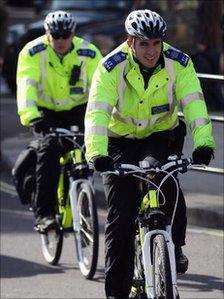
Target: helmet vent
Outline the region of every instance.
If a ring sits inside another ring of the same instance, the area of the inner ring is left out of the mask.
[[[147,9],[143,10],[136,10],[131,12],[128,16],[125,22],[125,27],[127,32],[130,36],[137,37],[143,39],[161,38],[161,39],[165,37],[167,28],[166,24],[162,17],[158,14],[157,13]]]

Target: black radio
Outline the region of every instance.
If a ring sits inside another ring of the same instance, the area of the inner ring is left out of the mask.
[[[71,75],[69,83],[71,85],[75,85],[79,79],[81,70],[81,64],[80,66],[78,65],[73,65],[73,67],[71,71]]]

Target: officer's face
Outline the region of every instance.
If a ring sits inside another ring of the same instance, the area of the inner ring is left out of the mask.
[[[69,51],[71,47],[72,41],[74,35],[72,32],[70,35],[63,38],[64,37],[60,37],[54,38],[49,32],[48,34],[48,38],[51,46],[54,50],[60,54],[63,54]]]
[[[133,54],[137,59],[140,63],[146,67],[151,68],[155,66],[159,59],[161,54],[162,46],[162,40],[160,39],[142,40],[138,38],[129,38],[127,41],[130,48],[131,46],[133,53]]]

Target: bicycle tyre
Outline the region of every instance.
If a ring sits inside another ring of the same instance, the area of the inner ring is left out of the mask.
[[[155,297],[167,299],[174,299],[173,292],[171,271],[170,262],[167,245],[164,236],[160,234],[158,234],[153,240],[153,279],[154,285]]]
[[[40,235],[41,239],[41,250],[44,257],[47,262],[52,265],[57,265],[59,260],[60,259],[63,245],[63,231],[61,230],[50,230],[45,233]]]
[[[79,185],[78,192],[77,203],[78,207],[80,224],[80,232],[75,234],[75,241],[78,261],[80,270],[83,276],[87,279],[92,279],[96,271],[98,258],[99,239],[98,217],[96,204],[93,192],[90,186],[87,182],[84,182]]]
[[[140,241],[139,239],[140,237],[141,236],[137,235],[135,237],[135,250],[134,269],[134,273],[133,278],[131,291],[129,295],[129,298],[147,298],[147,296],[145,292],[145,282],[144,271],[142,261],[142,253]]]

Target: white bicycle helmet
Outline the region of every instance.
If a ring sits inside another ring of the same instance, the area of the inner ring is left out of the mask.
[[[64,34],[71,33],[75,31],[76,23],[74,18],[72,14],[64,11],[56,11],[48,14],[45,19],[44,26],[45,30],[49,31],[52,34]]]
[[[128,16],[125,22],[125,27],[126,31],[130,36],[137,37],[141,39],[163,38],[165,37],[167,28],[166,23],[161,16],[157,13],[147,9],[143,10],[136,10],[131,12]]]

